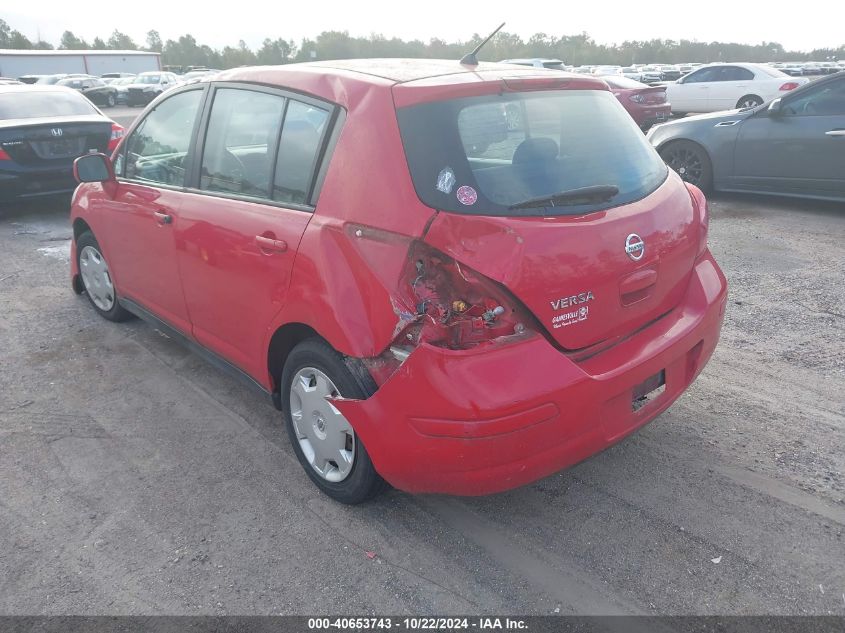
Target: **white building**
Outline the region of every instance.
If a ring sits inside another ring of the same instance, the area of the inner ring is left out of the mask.
[[[0,76],[14,78],[24,75],[38,74],[82,73],[98,76],[108,72],[121,72],[136,73],[161,70],[160,53],[141,51],[98,50],[0,50]]]

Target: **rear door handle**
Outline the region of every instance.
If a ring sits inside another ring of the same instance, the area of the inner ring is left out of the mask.
[[[153,213],[157,222],[161,225],[172,224],[172,216],[166,213],[157,211]]]
[[[845,129],[835,129],[833,130],[827,131],[825,134],[829,136],[840,137],[845,137]]]
[[[287,249],[287,243],[284,241],[262,235],[258,235],[254,237],[256,243],[262,251],[281,252],[285,252]]]

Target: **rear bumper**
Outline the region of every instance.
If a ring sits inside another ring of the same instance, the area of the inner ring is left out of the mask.
[[[0,164],[0,200],[8,201],[17,199],[68,193],[73,192],[77,184],[73,176],[72,167],[72,162],[68,162],[66,166],[41,169],[33,169],[25,168],[14,171],[4,170]]]
[[[646,128],[656,124],[668,121],[671,115],[671,105],[667,103],[653,106],[642,106],[633,116],[640,127]]]
[[[395,487],[411,492],[434,492],[467,495],[489,494],[525,485],[574,464],[621,440],[668,408],[692,382],[709,359],[718,341],[727,295],[727,282],[709,252],[698,260],[684,302],[660,320],[626,340],[585,361],[575,363],[538,334],[521,341],[466,351],[453,351],[423,345],[367,400],[343,400],[335,402],[364,442],[379,473]],[[636,411],[632,410],[632,391],[638,384],[665,370],[665,392]]]

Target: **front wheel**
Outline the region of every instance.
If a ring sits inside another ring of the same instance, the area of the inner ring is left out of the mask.
[[[342,503],[357,504],[372,498],[386,488],[387,484],[376,471],[365,447],[347,419],[332,403],[332,399],[341,397],[359,399],[365,398],[373,392],[373,385],[360,374],[353,373],[341,355],[322,340],[314,338],[304,341],[295,347],[286,360],[281,379],[282,408],[289,437],[299,461],[309,477],[325,494]]]
[[[107,106],[110,107],[114,107],[116,104],[116,100],[114,95],[110,93],[107,97]]]
[[[121,322],[129,319],[133,316],[119,304],[110,269],[94,236],[90,231],[86,231],[77,238],[76,243],[78,268],[86,294],[92,306],[105,319],[116,322]]]
[[[699,145],[693,142],[684,140],[678,140],[666,144],[659,152],[666,164],[679,174],[683,180],[697,186],[705,193],[709,192],[712,186],[712,166],[707,152]]]

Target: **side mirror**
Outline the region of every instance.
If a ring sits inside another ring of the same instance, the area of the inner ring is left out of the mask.
[[[778,117],[783,114],[782,99],[778,98],[772,101],[768,106],[767,111],[770,117]]]
[[[95,182],[101,182],[114,181],[115,177],[112,164],[109,158],[105,155],[101,153],[94,153],[81,156],[74,161],[73,170],[74,176],[78,183]]]

